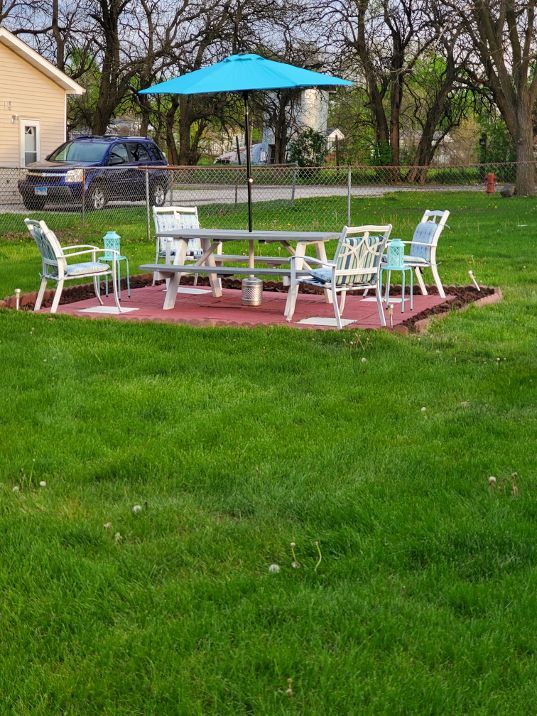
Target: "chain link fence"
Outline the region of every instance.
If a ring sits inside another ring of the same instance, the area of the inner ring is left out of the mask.
[[[56,229],[78,229],[72,234],[83,236],[85,231],[94,237],[112,228],[119,230],[123,226],[135,227],[134,235],[141,240],[152,239],[152,206],[198,206],[202,226],[243,229],[247,224],[246,170],[244,166],[215,165],[178,167],[80,167],[36,169],[0,168],[0,233],[18,235],[24,230],[21,219],[28,215],[42,217]],[[351,200],[356,197],[378,196],[399,191],[484,191],[490,174],[494,174],[497,189],[515,183],[516,163],[460,166],[422,167],[325,166],[304,168],[293,165],[253,166],[254,227],[263,229],[300,227],[305,230],[340,230],[342,225],[352,223]]]

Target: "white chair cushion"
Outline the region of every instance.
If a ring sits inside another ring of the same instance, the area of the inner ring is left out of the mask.
[[[90,274],[97,274],[104,273],[110,270],[110,268],[108,264],[100,262],[86,262],[67,265],[65,271],[65,275],[71,277],[80,276]]]

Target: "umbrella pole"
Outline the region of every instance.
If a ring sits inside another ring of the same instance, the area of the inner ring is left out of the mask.
[[[252,186],[253,180],[251,174],[250,138],[249,112],[248,99],[248,92],[243,92],[244,106],[245,133],[246,153],[247,186],[248,208],[248,229],[251,233],[253,229],[252,220]]]

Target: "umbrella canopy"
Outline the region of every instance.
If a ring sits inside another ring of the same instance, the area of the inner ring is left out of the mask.
[[[337,86],[351,86],[352,82],[336,77],[308,70],[291,65],[270,60],[254,54],[240,54],[231,56],[215,64],[141,90],[140,94],[189,94],[239,93],[243,95],[245,107],[245,126],[248,202],[248,229],[252,231],[251,189],[252,183],[250,153],[250,134],[248,110],[248,95],[250,91],[292,89],[299,89],[311,87],[327,88]]]
[[[161,83],[140,91],[140,94],[206,94],[232,92],[240,93],[261,90],[296,89],[311,87],[349,86],[353,83],[343,79],[270,60],[254,54],[240,54],[231,56],[218,63]]]

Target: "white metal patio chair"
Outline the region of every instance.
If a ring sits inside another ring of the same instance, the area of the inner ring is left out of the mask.
[[[415,230],[412,240],[403,243],[410,246],[408,255],[404,258],[405,264],[413,267],[422,294],[427,296],[427,290],[423,279],[422,268],[430,268],[440,297],[445,298],[445,292],[439,276],[436,255],[439,238],[445,226],[451,212],[447,211],[426,210]]]
[[[34,311],[40,310],[48,280],[55,281],[57,285],[50,313],[56,313],[63,289],[64,281],[85,278],[92,278],[98,302],[102,305],[102,300],[100,296],[100,279],[111,275],[112,279],[114,299],[117,310],[121,312],[117,288],[116,253],[108,248],[107,253],[112,256],[112,265],[99,261],[97,254],[104,253],[104,249],[91,245],[78,245],[62,247],[53,231],[49,229],[44,221],[37,221],[26,218],[24,221],[40,252],[42,260],[41,282],[35,306]],[[91,261],[67,263],[72,257],[91,255]]]
[[[312,270],[308,276],[297,277],[297,261],[302,261],[301,257],[291,256],[291,271],[290,290],[292,298],[286,319],[291,322],[294,313],[299,284],[303,283],[331,290],[337,328],[343,328],[341,317],[344,309],[346,294],[351,291],[370,289],[375,289],[380,324],[385,327],[386,323],[383,307],[380,280],[380,269],[381,259],[392,229],[391,225],[368,225],[357,227],[343,227],[333,260],[327,262],[307,256],[307,264],[319,264],[321,268]],[[339,305],[337,293],[341,294],[341,301]]]
[[[197,207],[187,207],[170,206],[166,207],[153,207],[153,215],[156,234],[161,233],[167,230],[174,231],[180,229],[195,229],[200,228]],[[173,246],[173,238],[165,236],[156,236],[156,250],[155,263],[159,263],[159,259],[164,259],[166,263],[170,263],[175,253]],[[186,261],[196,261],[202,256],[203,252],[200,239],[190,239],[188,242]],[[197,274],[194,280],[195,285],[197,282]],[[152,282],[155,283],[155,276]]]

